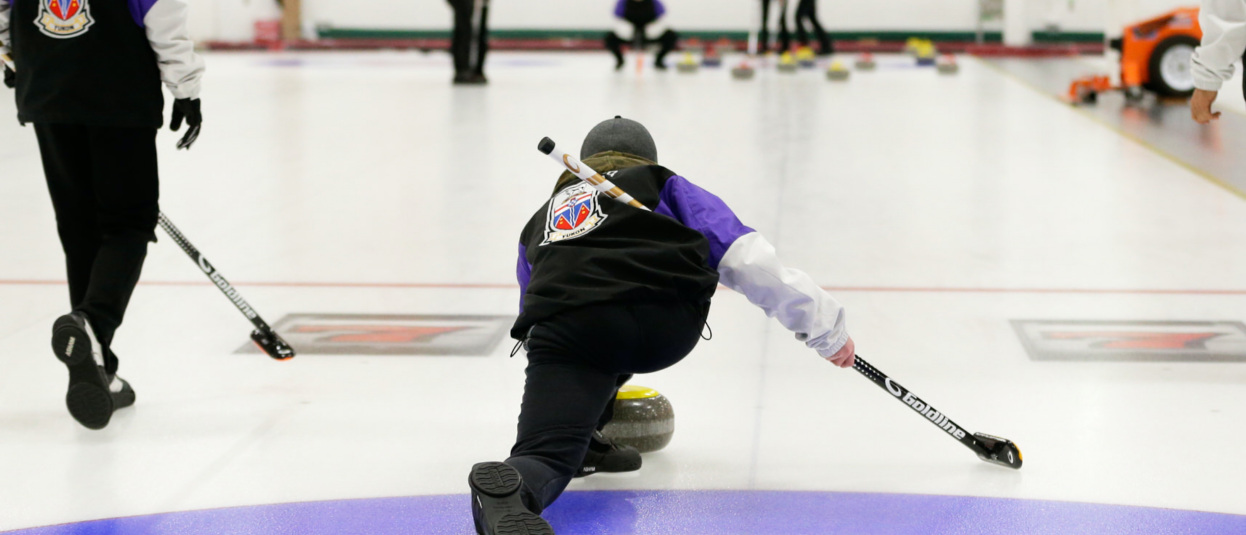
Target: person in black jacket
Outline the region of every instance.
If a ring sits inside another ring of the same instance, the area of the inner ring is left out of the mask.
[[[199,96],[203,65],[187,35],[187,0],[0,0],[0,53],[12,55],[19,122],[34,125],[66,262],[72,311],[54,321],[52,351],[70,370],[66,404],[72,416],[86,428],[105,428],[115,410],[133,404],[136,395],[128,383],[117,376],[118,359],[110,346],[140,275],[149,242],[155,241],[159,192],[156,135],[163,122],[164,102],[161,80],[175,97],[171,129],[178,130],[184,120],[189,126],[177,147],[187,149],[196,141],[202,124]]]
[[[479,85],[488,83],[483,71],[488,47],[488,32],[487,19],[490,0],[447,0],[454,11],[454,25],[451,43],[451,52],[454,59],[455,74],[453,84]]]
[[[818,354],[839,367],[852,367],[855,347],[847,332],[844,308],[802,272],[782,266],[770,244],[757,232],[743,224],[721,199],[659,164],[656,146],[645,127],[634,121],[617,117],[597,125],[586,138],[580,151],[585,163],[653,211],[645,211],[611,199],[569,173],[562,174],[550,199],[535,211],[520,235],[516,269],[521,291],[520,314],[510,332],[527,350],[528,366],[516,440],[507,461],[476,463],[469,474],[474,522],[479,535],[525,534],[548,535],[554,532],[538,515],[554,502],[587,462],[601,463],[603,456],[628,456],[631,452],[610,450],[597,433],[609,421],[616,392],[632,374],[656,372],[678,363],[696,347],[719,283],[741,293],[789,329]]]

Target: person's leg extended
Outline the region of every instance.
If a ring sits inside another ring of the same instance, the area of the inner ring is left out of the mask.
[[[834,45],[829,35],[825,30],[818,19],[817,12],[817,0],[799,0],[797,17],[798,25],[802,15],[808,19],[819,42],[819,55],[826,55],[832,54],[834,50]],[[802,38],[802,44],[807,44],[807,39]]]
[[[454,23],[450,48],[455,70],[455,82],[461,81],[472,73],[471,64],[472,19],[475,9],[474,0],[449,0],[454,12]]]
[[[476,9],[477,24],[475,26],[475,43],[476,53],[474,59],[473,72],[477,75],[483,77],[484,71],[485,60],[489,47],[489,33],[487,20],[489,9],[489,0],[477,0]]]
[[[559,496],[579,469],[588,449],[591,438],[607,406],[612,405],[616,390],[617,375],[592,367],[579,357],[569,357],[535,348],[529,355],[530,363],[526,371],[527,378],[519,423],[519,434],[511,456],[506,463],[516,468],[524,478],[523,500],[528,509],[539,514]]]
[[[42,157],[48,189],[56,215],[58,232],[66,258],[71,307],[77,307],[85,298],[101,237],[96,219],[91,171],[89,145],[89,126],[34,124]]]
[[[146,255],[148,242],[154,241],[159,209],[159,180],[154,128],[127,128],[93,127],[91,133],[91,153],[97,218],[101,236],[100,246],[91,273],[90,284],[82,301],[74,310],[84,312],[90,320],[103,347],[109,373],[115,375],[118,363],[110,348],[114,334],[121,324],[131,296],[139,279]]]
[[[627,350],[634,348],[635,327],[626,312],[616,307],[587,307],[545,320],[531,329],[526,344],[529,362],[516,442],[506,463],[480,463],[472,467],[469,479],[473,497],[472,510],[477,533],[481,535],[499,535],[505,533],[553,534],[552,530],[538,515],[560,495],[577,471],[586,453],[591,436],[607,404],[612,402],[618,375],[592,364],[596,350],[613,343],[630,344]]]
[[[788,0],[779,0],[779,53],[789,51],[791,47],[791,34],[789,31],[787,23],[788,5]]]
[[[768,28],[770,4],[772,0],[761,0],[761,26],[759,30],[758,51],[759,54],[765,54],[769,48],[769,28]]]
[[[526,498],[537,512],[552,503],[581,467],[592,442],[593,432],[600,430],[613,418],[613,403],[619,388],[635,373],[648,373],[667,368],[682,359],[696,346],[709,306],[672,301],[610,304],[587,307],[538,325],[528,343],[530,363],[519,427],[519,438],[507,463],[520,468],[531,495]],[[639,469],[639,459],[633,468],[624,458],[616,468],[618,472]],[[604,461],[595,455],[595,462]]]
[[[659,27],[656,31],[658,35],[657,41],[661,44],[659,50],[655,57],[655,67],[663,70],[667,68],[665,64],[665,59],[668,54],[676,49],[679,39],[678,33],[672,29]]]
[[[809,36],[804,22],[806,17],[805,8],[805,2],[799,3],[795,12],[794,22],[795,26],[795,38],[797,43],[803,47],[809,45]]]

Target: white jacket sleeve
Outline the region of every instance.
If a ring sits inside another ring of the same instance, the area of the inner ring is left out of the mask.
[[[836,300],[815,284],[806,273],[783,266],[776,255],[774,248],[757,231],[739,237],[730,247],[722,258],[718,268],[721,284],[745,295],[750,302],[764,310],[768,316],[776,318],[783,326],[797,334],[797,338],[824,357],[834,356],[848,341],[844,308]]]
[[[142,17],[148,39],[157,56],[162,79],[176,99],[195,99],[199,98],[203,73],[205,68],[203,59],[195,52],[193,43],[189,36],[187,21],[189,10],[186,0],[156,0]]]
[[[1209,91],[1218,91],[1223,82],[1231,78],[1234,72],[1234,62],[1241,58],[1246,50],[1246,0],[1202,0],[1199,16],[1199,23],[1203,32],[1201,46],[1197,47],[1192,58],[1192,72],[1197,88]]]
[[[0,54],[11,55],[11,49],[8,47],[10,36],[11,3],[10,0],[0,0]]]

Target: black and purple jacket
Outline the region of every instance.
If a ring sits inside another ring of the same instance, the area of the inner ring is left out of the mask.
[[[681,300],[702,303],[712,298],[720,279],[716,268],[727,249],[738,237],[754,231],[742,224],[732,211],[717,197],[663,167],[655,165],[637,165],[641,160],[617,153],[604,153],[588,159],[585,163],[606,174],[617,185],[654,211],[646,212],[608,198],[581,181],[568,181],[534,214],[522,233],[519,247],[518,278],[522,291],[521,314],[511,333],[519,338],[536,322],[563,311],[601,302]]]
[[[635,25],[647,25],[662,17],[665,13],[665,8],[663,4],[660,0],[619,0],[615,7],[614,14],[617,18],[626,20]]]
[[[16,67],[16,94],[19,120],[26,123],[51,123],[133,127],[159,127],[162,123],[163,105],[162,80],[175,98],[198,98],[204,63],[195,51],[187,29],[188,0],[0,0],[0,52],[11,51]]]
[[[804,273],[781,265],[772,246],[757,232],[743,224],[723,200],[664,167],[630,155],[607,151],[584,161],[653,211],[646,212],[607,197],[565,172],[553,196],[531,218],[520,236],[517,276],[521,289],[521,312],[510,334],[522,340],[531,326],[550,316],[587,305],[615,301],[675,301],[706,302],[714,295],[718,283],[740,292],[825,357],[834,355],[848,339],[844,309]]]

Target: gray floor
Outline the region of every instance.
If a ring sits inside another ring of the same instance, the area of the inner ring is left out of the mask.
[[[1188,102],[1183,100],[1164,100],[1147,93],[1140,101],[1129,101],[1119,90],[1102,94],[1097,103],[1077,106],[1076,110],[1194,171],[1218,183],[1240,196],[1246,197],[1246,153],[1242,149],[1246,134],[1246,115],[1236,112],[1236,102],[1228,103],[1233,111],[1223,113],[1220,119],[1209,125],[1200,125],[1191,120]],[[1019,80],[1053,96],[1065,96],[1070,81],[1093,71],[1083,59],[1030,59],[990,58],[982,61]],[[1236,91],[1225,90],[1223,99],[1237,99]],[[1238,81],[1234,80],[1225,85],[1234,90]]]

